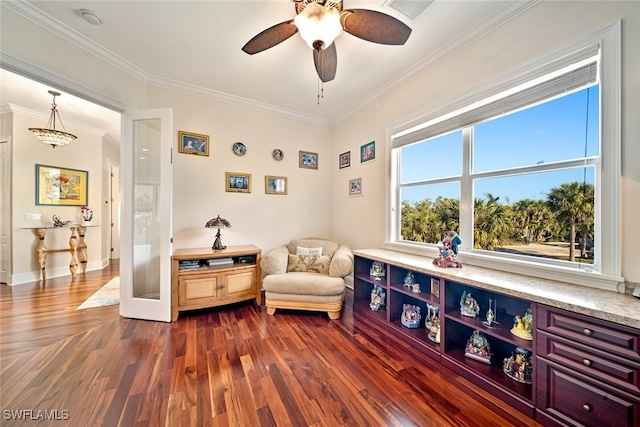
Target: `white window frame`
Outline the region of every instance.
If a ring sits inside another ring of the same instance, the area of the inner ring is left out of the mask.
[[[585,56],[579,52],[599,50],[600,118],[600,149],[599,158],[596,162],[596,179],[601,179],[595,196],[596,212],[594,262],[599,263],[599,272],[585,263],[578,268],[546,260],[537,262],[526,257],[511,257],[471,248],[473,228],[472,203],[460,201],[460,214],[461,228],[467,235],[461,235],[463,243],[459,257],[463,264],[475,265],[532,276],[557,280],[595,288],[619,292],[624,292],[624,280],[621,276],[621,210],[620,206],[621,154],[621,23],[618,21],[606,27],[524,65],[475,90],[471,90],[472,96],[462,96],[405,120],[387,127],[387,149],[390,154],[387,166],[387,202],[390,208],[387,212],[385,246],[390,249],[430,256],[436,256],[436,246],[400,240],[400,227],[401,205],[399,186],[400,179],[398,147],[410,140],[417,142],[426,139],[419,135],[438,134],[438,125],[451,118],[473,110],[506,93],[544,76],[554,73],[572,63],[575,57]],[[464,168],[460,186],[472,186],[471,167],[471,154],[468,149],[463,152]]]

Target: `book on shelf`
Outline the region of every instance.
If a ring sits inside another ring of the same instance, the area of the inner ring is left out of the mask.
[[[208,265],[211,266],[226,265],[233,264],[233,259],[231,258],[217,258],[215,259],[209,259],[208,261]]]

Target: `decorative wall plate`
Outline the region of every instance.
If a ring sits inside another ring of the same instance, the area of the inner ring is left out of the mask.
[[[246,152],[246,147],[243,143],[239,142],[235,142],[232,147],[233,152],[237,155],[239,156],[243,156]]]
[[[283,159],[284,155],[283,151],[280,149],[274,149],[272,153],[272,156],[275,160],[279,161]]]

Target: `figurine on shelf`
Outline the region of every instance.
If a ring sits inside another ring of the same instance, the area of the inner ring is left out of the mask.
[[[386,305],[385,301],[386,293],[382,287],[378,285],[374,285],[371,294],[370,307],[372,311],[378,311],[382,307]]]
[[[379,261],[373,261],[372,265],[370,269],[370,276],[374,277],[376,281],[377,280],[381,280],[383,276],[384,278],[386,275],[385,269],[383,263]]]
[[[418,305],[407,304],[403,304],[403,311],[401,317],[401,321],[402,325],[406,327],[411,329],[418,328],[420,324],[421,319],[420,308]]]
[[[484,363],[489,364],[491,363],[491,356],[492,356],[489,342],[487,340],[483,334],[479,330],[474,330],[473,334],[468,340],[465,349],[465,356]]]
[[[461,240],[455,231],[449,231],[443,240],[437,243],[439,253],[433,261],[433,264],[441,267],[451,267],[462,268],[462,264],[458,260],[457,255],[458,251],[458,247],[462,242]]]
[[[495,315],[496,311],[495,302],[493,299],[489,299],[489,308],[486,314],[486,320],[481,323],[489,328],[493,328],[497,327],[498,323],[495,319]],[[492,306],[492,302],[493,304],[493,309]]]
[[[412,287],[416,282],[415,280],[414,273],[410,271],[408,271],[403,280],[404,286],[408,287]]]
[[[531,352],[521,347],[516,347],[511,357],[504,359],[503,368],[503,372],[510,378],[518,382],[526,384],[532,384],[533,372],[531,357]]]
[[[480,308],[477,302],[472,296],[470,292],[463,291],[460,301],[460,311],[463,316],[470,317],[474,318],[477,317],[480,311]]]
[[[529,307],[526,312],[523,316],[516,315],[514,319],[514,325],[510,332],[517,336],[526,340],[533,340],[532,330],[533,332],[533,318],[532,309],[533,308]]]
[[[420,284],[416,282],[417,283],[412,284],[411,287],[411,291],[414,293],[420,293],[421,291]]]
[[[440,341],[440,322],[439,313],[440,309],[439,306],[427,303],[427,314],[425,318],[425,326],[428,331],[428,338],[432,341],[439,343]]]

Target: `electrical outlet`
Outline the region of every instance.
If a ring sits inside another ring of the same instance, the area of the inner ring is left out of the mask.
[[[24,216],[24,220],[27,221],[41,221],[41,214],[31,214],[25,213]]]

